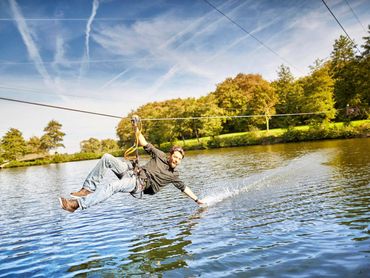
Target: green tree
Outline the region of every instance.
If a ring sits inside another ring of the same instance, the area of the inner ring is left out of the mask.
[[[42,152],[41,143],[41,139],[39,137],[35,136],[32,136],[27,142],[27,151],[25,151],[29,154]]]
[[[347,104],[353,107],[357,107],[361,105],[361,99],[356,89],[357,78],[356,77],[357,67],[357,63],[355,55],[355,44],[349,39],[342,35],[335,41],[331,57],[330,72],[335,82],[334,85],[334,96],[336,103],[336,108],[343,112],[338,116],[343,117],[345,112],[345,108]]]
[[[20,158],[25,154],[26,150],[26,142],[22,134],[18,129],[12,128],[2,137],[1,144],[3,152],[3,158],[7,160],[15,160]]]
[[[119,147],[116,140],[107,138],[109,139],[105,139],[101,140],[101,151],[104,152],[110,152],[115,151],[119,149]]]
[[[202,137],[205,136],[214,136],[219,135],[222,130],[223,126],[224,119],[220,118],[215,118],[224,114],[224,110],[219,107],[216,102],[214,95],[210,95],[197,99],[196,104],[193,108],[192,115],[194,117],[205,117],[201,118],[192,120],[193,134],[194,132],[198,140],[200,135]]]
[[[304,91],[304,97],[303,112],[312,113],[317,113],[317,115],[310,115],[308,118],[308,123],[320,122],[325,121],[329,121],[335,117],[336,111],[334,107],[333,90],[334,82],[329,73],[330,65],[329,63],[324,63],[318,59],[311,68],[311,74],[308,76],[301,79],[301,81]]]
[[[90,139],[81,141],[80,146],[81,152],[84,153],[101,153],[101,142],[96,138],[88,138]]]
[[[130,112],[127,117],[121,120],[116,130],[118,137],[120,138],[119,143],[122,147],[127,147],[132,145],[134,141],[134,133],[130,122],[130,118],[135,114],[139,115],[143,119],[148,119],[143,124],[144,128],[142,132],[147,139],[151,142],[159,146],[163,142],[171,140],[172,128],[171,123],[167,121],[161,121],[155,120],[159,118],[170,117],[170,110],[165,102],[153,102],[144,105],[140,107],[135,111]]]
[[[119,139],[118,143],[119,147],[124,148],[129,147],[132,142],[132,138],[134,137],[134,133],[131,124],[130,119],[135,113],[136,112],[132,111],[125,118],[121,119],[116,128],[116,133]]]
[[[53,149],[55,149],[59,147],[63,147],[65,146],[61,143],[63,140],[64,135],[65,137],[65,133],[61,131],[62,125],[58,122],[54,120],[51,120],[44,129],[44,134],[41,138],[41,148],[47,152]]]
[[[298,113],[302,111],[303,95],[303,89],[300,83],[295,80],[291,72],[289,67],[281,65],[278,71],[278,79],[271,83],[274,88],[275,88],[278,99],[278,101],[275,107],[277,114],[287,114]],[[273,119],[274,126],[281,127],[294,126],[300,123],[300,117],[294,116],[285,116],[281,117],[277,117]]]
[[[176,114],[178,118],[185,118],[183,119],[179,119],[173,122],[174,127],[173,131],[176,138],[183,140],[191,138],[198,137],[199,134],[197,134],[198,130],[197,121],[188,118],[196,116],[195,112],[198,107],[198,102],[196,98],[187,98],[181,100],[181,102],[177,108],[178,109]]]
[[[202,136],[215,136],[220,134],[222,130],[222,126],[225,121],[223,118],[216,118],[219,116],[223,116],[224,110],[220,108],[217,104],[214,95],[207,95],[209,96],[202,97],[197,100],[197,105],[195,111],[195,115],[202,117],[211,117],[209,118],[202,118],[201,123],[199,130],[199,134]]]
[[[358,84],[357,89],[357,94],[360,98],[362,106],[362,114],[364,119],[370,116],[370,81],[369,83],[370,77],[370,25],[368,25],[368,36],[363,37],[365,43],[362,45],[363,51],[360,56],[358,60],[357,80]]]
[[[0,163],[3,163],[4,161],[4,151],[0,140]]]
[[[251,98],[249,102],[247,111],[251,111],[247,114],[264,115],[264,118],[260,117],[250,119],[253,125],[260,125],[265,124],[268,131],[269,129],[269,123],[271,116],[275,114],[275,106],[278,100],[275,90],[268,81],[262,79],[261,75],[255,75],[254,79],[252,79],[253,82],[250,87],[250,92]]]

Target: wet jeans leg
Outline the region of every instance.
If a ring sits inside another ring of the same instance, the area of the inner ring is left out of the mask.
[[[105,174],[108,169],[112,170],[115,175],[120,178],[124,175],[126,171],[132,168],[130,162],[122,161],[109,154],[104,154],[92,171],[89,174],[84,182],[83,187],[88,190],[93,192],[97,189],[99,184],[103,179]]]
[[[137,177],[134,175],[132,170],[129,170],[120,180],[107,184],[103,184],[99,185],[95,191],[85,197],[78,199],[79,204],[81,209],[85,209],[106,200],[113,195],[119,192],[126,193],[132,192],[136,188]]]

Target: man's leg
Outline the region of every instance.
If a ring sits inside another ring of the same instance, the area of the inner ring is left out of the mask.
[[[125,175],[126,171],[132,168],[128,161],[122,161],[109,154],[104,154],[95,167],[89,174],[84,182],[82,188],[83,188],[91,192],[97,190],[98,185],[103,179],[105,174],[108,169],[112,170],[115,175],[119,178]]]
[[[88,195],[77,200],[78,204],[81,209],[85,209],[89,207],[99,203],[107,199],[116,193],[120,192],[127,193],[131,192],[135,189],[137,180],[136,174],[135,176],[132,171],[127,171],[124,176],[120,180],[112,182],[113,183],[103,185],[103,184],[99,185],[94,192]]]

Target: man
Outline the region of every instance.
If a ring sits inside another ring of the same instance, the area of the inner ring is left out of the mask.
[[[80,191],[71,193],[72,199],[59,198],[60,204],[63,209],[73,213],[77,208],[85,209],[107,199],[118,192],[129,193],[135,197],[141,198],[142,194],[146,194],[153,195],[157,193],[165,186],[171,183],[199,205],[204,204],[204,202],[198,199],[191,189],[180,180],[178,172],[176,168],[180,165],[185,153],[181,147],[174,147],[170,150],[168,158],[164,152],[156,148],[146,140],[139,130],[136,125],[133,125],[135,131],[138,135],[138,140],[139,146],[143,146],[145,151],[152,157],[147,164],[134,170],[132,164],[128,161],[122,161],[106,153],[87,177]],[[109,168],[117,176],[118,180],[109,184],[100,184],[105,174]]]

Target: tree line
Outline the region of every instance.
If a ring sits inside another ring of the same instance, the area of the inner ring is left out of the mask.
[[[218,118],[188,119],[181,119],[169,121],[146,121],[144,133],[148,140],[158,145],[164,142],[197,138],[204,136],[215,136],[220,134],[274,128],[285,128],[299,125],[325,123],[332,121],[346,121],[364,119],[369,118],[370,96],[370,36],[364,36],[363,51],[356,54],[357,47],[354,42],[344,36],[340,36],[334,43],[330,58],[325,61],[317,59],[311,67],[308,75],[300,78],[295,78],[288,67],[282,64],[278,69],[278,78],[270,83],[259,74],[247,74],[241,73],[234,77],[227,78],[216,86],[216,90],[201,98],[180,98],[157,102],[150,102],[129,113],[127,118],[137,114],[144,118],[180,118],[216,116],[223,116]],[[123,118],[118,125],[116,130],[121,146],[128,146],[132,141],[132,131],[129,120]],[[251,115],[251,117],[239,117],[244,115]],[[370,24],[367,32],[370,35]],[[302,115],[290,115],[299,113]]]
[[[64,147],[63,140],[65,134],[62,130],[62,124],[55,120],[51,120],[44,129],[44,133],[41,137],[33,136],[27,140],[23,137],[22,132],[18,129],[14,128],[10,128],[0,140],[0,164],[4,161],[15,161],[24,158],[25,155],[32,154],[38,154],[42,156],[40,157],[49,155],[50,151],[56,151],[59,147]],[[104,139],[100,140],[95,138],[90,138],[80,142],[80,152],[83,154],[98,154],[108,152],[113,152],[119,150],[118,141],[111,139]]]
[[[33,136],[28,140],[25,140],[21,131],[15,128],[10,128],[8,132],[3,136],[0,142],[0,159],[5,160],[16,160],[21,158],[27,154],[45,154],[54,149],[56,149],[59,147],[65,147],[62,143],[65,133],[61,131],[62,125],[58,122],[54,120],[51,120],[44,129],[44,133],[41,137]]]
[[[143,118],[186,118],[169,121],[146,121],[143,134],[152,142],[158,145],[165,142],[210,136],[215,136],[227,133],[248,131],[262,129],[291,127],[304,124],[314,124],[332,121],[344,121],[364,119],[369,118],[370,96],[370,24],[368,30],[369,36],[364,36],[363,51],[356,54],[356,45],[344,35],[335,40],[330,57],[327,61],[316,60],[310,68],[310,73],[306,76],[296,79],[292,74],[289,67],[282,65],[278,68],[278,78],[270,83],[259,74],[239,74],[233,78],[229,77],[217,85],[215,91],[199,98],[180,98],[157,102],[150,102],[129,113],[118,125],[116,131],[119,138],[118,142],[112,139],[101,140],[94,138],[83,140],[80,144],[81,153],[95,154],[115,151],[122,147],[126,147],[132,144],[133,135],[131,125],[128,119],[134,114],[138,114]],[[62,143],[65,133],[61,131],[62,125],[53,119],[47,124],[41,137],[34,136],[26,141],[18,129],[12,128],[3,136],[0,142],[0,162],[6,160],[16,160],[27,154],[47,154],[51,151],[64,146]],[[214,118],[190,119],[192,117],[208,117]],[[238,118],[244,115],[251,115],[252,117]],[[299,116],[290,114],[303,113]],[[277,115],[286,115],[278,118]]]

